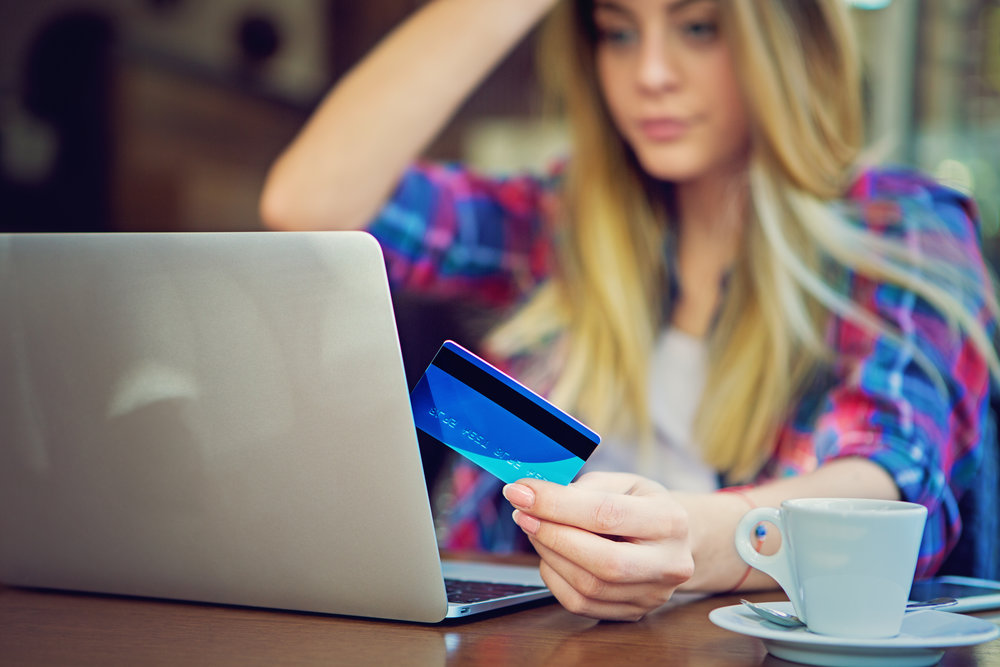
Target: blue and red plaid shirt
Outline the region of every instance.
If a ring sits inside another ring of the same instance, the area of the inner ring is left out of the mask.
[[[847,273],[841,286],[853,301],[900,333],[899,339],[876,335],[843,318],[832,317],[828,337],[839,362],[829,382],[819,382],[799,402],[779,434],[771,456],[757,476],[756,483],[807,472],[836,457],[861,456],[880,464],[893,476],[903,499],[926,505],[929,512],[917,569],[918,577],[935,572],[962,532],[957,500],[971,484],[982,455],[986,427],[990,377],[987,363],[965,336],[954,331],[936,309],[907,289]],[[525,175],[507,178],[488,178],[456,165],[421,164],[407,171],[390,201],[368,228],[382,243],[392,287],[447,297],[474,299],[500,308],[516,304],[548,277],[553,234],[552,219],[560,178]],[[980,247],[977,213],[971,199],[914,173],[900,170],[865,172],[843,200],[867,230],[925,247],[947,240],[960,251],[952,255],[954,266],[986,291],[989,280]],[[503,551],[525,547],[523,536],[510,520],[495,478],[457,460],[450,472],[449,506],[442,545],[452,548]],[[914,349],[919,349],[941,374],[947,391],[942,394],[915,360]],[[970,303],[965,303],[993,333],[994,323],[983,301]],[[933,217],[935,225],[922,224]]]

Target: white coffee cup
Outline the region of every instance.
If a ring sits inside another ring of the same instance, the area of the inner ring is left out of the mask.
[[[811,631],[825,635],[862,638],[891,637],[899,633],[914,574],[927,512],[924,506],[908,502],[842,498],[810,498],[784,501],[779,508],[761,507],[750,510],[740,521],[735,536],[735,546],[745,562],[775,579],[790,599],[796,614]],[[756,552],[750,534],[760,522],[771,522],[781,534],[781,546],[774,555],[766,555]]]

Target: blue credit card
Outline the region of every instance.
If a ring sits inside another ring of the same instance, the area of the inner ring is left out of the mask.
[[[571,482],[600,441],[599,436],[584,425],[479,357],[452,341],[445,341],[410,394],[416,427],[432,438],[456,451],[507,483],[530,477],[566,484]]]

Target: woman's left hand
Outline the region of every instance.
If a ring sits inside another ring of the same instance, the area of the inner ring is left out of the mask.
[[[688,513],[663,486],[637,475],[617,473],[589,473],[573,484],[565,486],[535,479],[523,479],[504,488],[504,496],[515,506],[514,521],[525,531],[541,558],[541,576],[555,596],[569,611],[593,618],[615,620],[638,620],[670,599],[677,587],[693,576],[694,564],[689,537]]]

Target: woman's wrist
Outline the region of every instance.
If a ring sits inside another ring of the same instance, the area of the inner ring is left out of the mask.
[[[754,487],[748,486],[737,486],[719,489],[719,493],[727,493],[739,497],[746,505],[745,512],[756,508],[757,504],[754,500],[747,492]],[[753,543],[755,549],[758,553],[762,551],[767,534],[765,526],[761,523],[754,527],[755,533]],[[727,592],[734,592],[739,590],[744,585],[751,574],[753,568],[748,564],[743,568],[743,572],[737,581]]]
[[[750,489],[740,489],[732,491],[708,493],[696,493],[674,492],[674,496],[688,512],[690,519],[689,541],[695,562],[695,575],[681,588],[694,591],[728,592],[743,584],[750,575],[745,562],[739,557],[734,545],[735,527],[744,514],[757,504]]]

